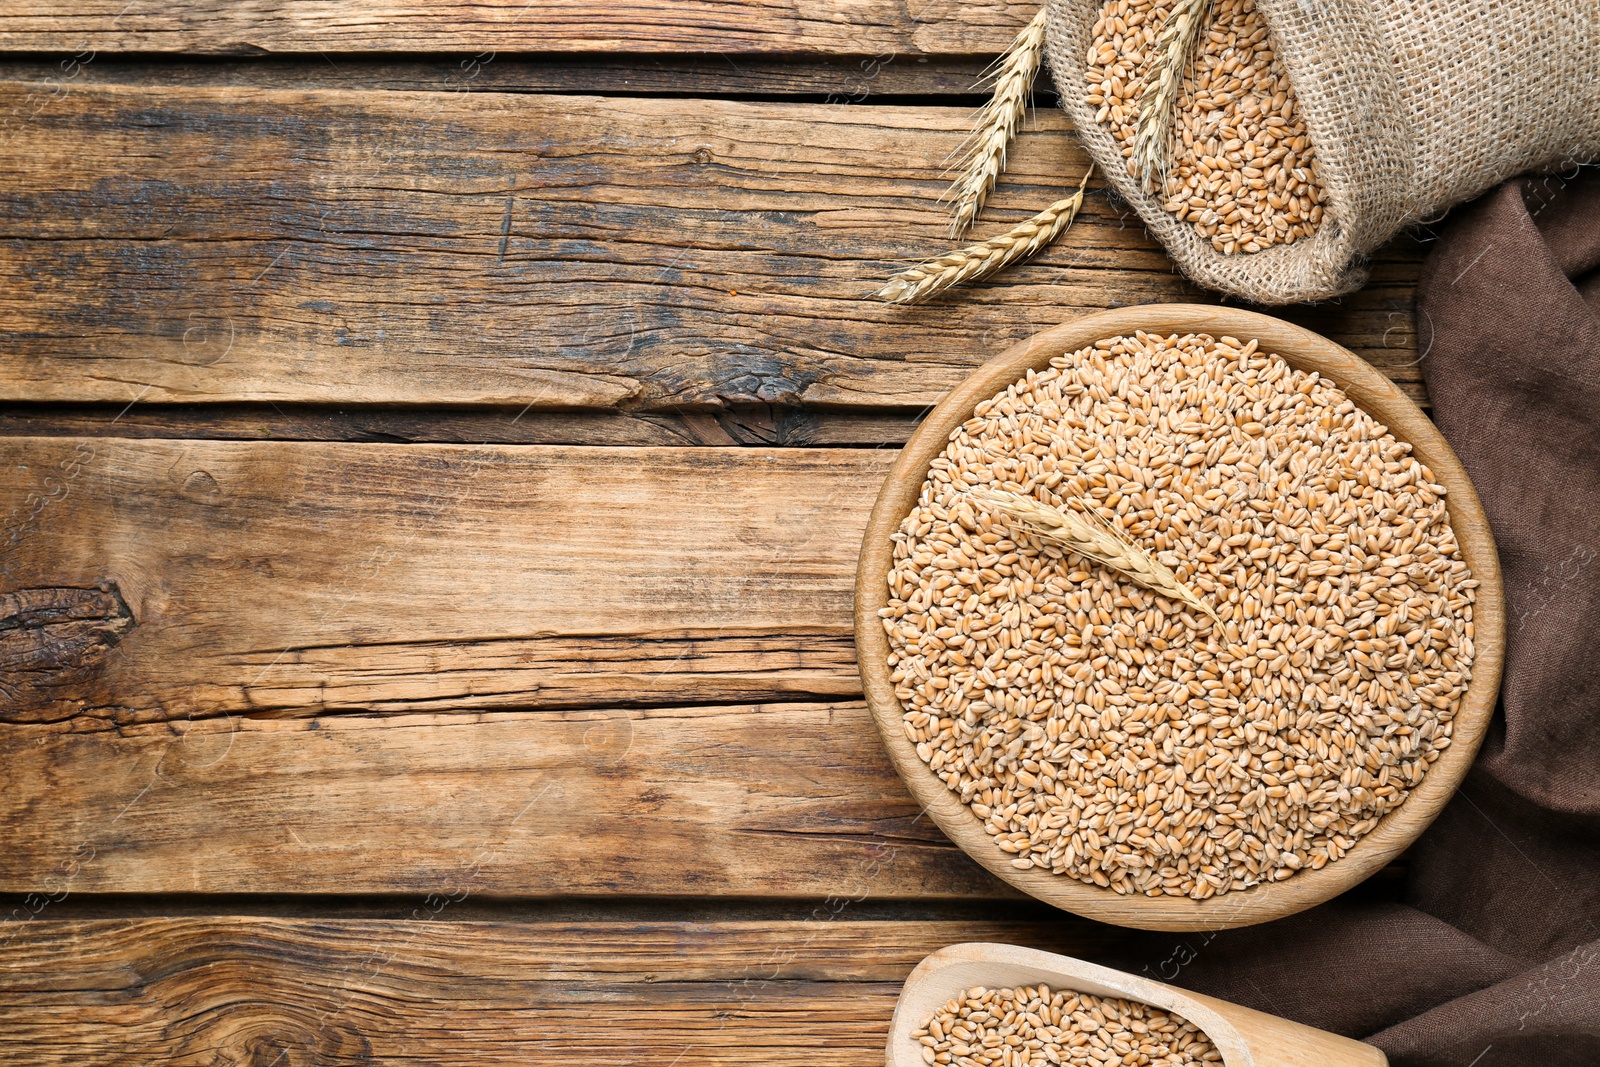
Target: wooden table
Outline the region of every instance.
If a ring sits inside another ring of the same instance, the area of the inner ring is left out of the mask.
[[[948,942],[989,938],[1097,957],[1121,935],[1021,900],[950,846],[918,812],[889,766],[862,706],[848,621],[857,540],[883,472],[924,408],[1004,345],[1095,308],[1203,298],[1096,182],[1077,228],[1034,263],[926,309],[888,309],[865,296],[895,265],[947,249],[943,163],[970,121],[973,80],[1034,10],[1007,0],[671,0],[621,7],[597,0],[236,4],[22,0],[1,11],[0,506],[7,514],[0,564],[0,1056],[6,1063],[877,1065],[897,985],[920,956]],[[1420,396],[1411,302],[1422,247],[1408,240],[1380,254],[1368,289],[1341,302],[1286,313],[1362,354]],[[1045,108],[1031,121],[979,231],[1021,220],[1074,184],[1086,162],[1061,114]]]

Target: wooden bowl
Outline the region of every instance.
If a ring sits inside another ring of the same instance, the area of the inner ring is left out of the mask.
[[[888,474],[866,528],[855,589],[855,634],[866,699],[896,768],[930,816],[954,842],[1001,879],[1054,906],[1104,922],[1144,929],[1181,931],[1238,927],[1280,918],[1324,902],[1371,876],[1407,847],[1437,815],[1459,785],[1478,750],[1495,707],[1503,658],[1504,612],[1499,564],[1492,535],[1475,491],[1455,454],[1423,412],[1385,377],[1354,354],[1316,334],[1262,314],[1219,307],[1165,303],[1099,312],[1044,332],[1012,348],[979,369],[935,407],[909,441]],[[1046,870],[1017,870],[984,830],[983,823],[928,769],[902,731],[903,710],[888,676],[889,644],[877,612],[887,604],[893,534],[918,497],[930,465],[979,402],[1003,390],[1030,369],[1044,369],[1051,359],[1109,337],[1140,330],[1160,334],[1199,332],[1260,341],[1261,350],[1278,354],[1294,367],[1329,378],[1415,452],[1447,489],[1448,512],[1466,564],[1480,584],[1474,609],[1475,657],[1470,685],[1454,720],[1452,741],[1410,796],[1340,858],[1318,870],[1301,870],[1290,878],[1198,901],[1181,897],[1125,895]]]
[[[1386,1055],[1375,1047],[1260,1012],[1069,957],[1001,944],[969,943],[945,947],[925,958],[907,979],[892,1019],[886,1058],[887,1067],[925,1067],[920,1044],[909,1035],[958,992],[972,987],[1011,988],[1045,983],[1052,990],[1066,990],[1137,1001],[1175,1013],[1203,1030],[1222,1054],[1225,1067],[1387,1067]]]

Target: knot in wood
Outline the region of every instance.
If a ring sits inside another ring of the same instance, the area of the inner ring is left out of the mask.
[[[106,655],[134,625],[134,618],[113,583],[96,588],[64,587],[27,588],[0,595],[0,708],[4,708],[3,718],[13,721],[37,721],[67,713],[95,699],[92,691]]]

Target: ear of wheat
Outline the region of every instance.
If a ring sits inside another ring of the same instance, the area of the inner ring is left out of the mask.
[[[907,269],[893,276],[874,295],[885,302],[904,304],[918,303],[935,294],[959,283],[984,277],[1006,266],[1026,259],[1051,243],[1072,224],[1082,204],[1092,165],[1073,196],[1056,202],[1038,214],[1005,233]]]
[[[1166,175],[1169,143],[1184,74],[1210,5],[1210,0],[1177,0],[1166,19],[1152,59],[1146,66],[1144,88],[1140,100],[1132,148],[1132,161],[1136,177],[1148,188],[1156,188]]]
[[[963,172],[949,191],[955,213],[951,234],[956,239],[967,233],[1005,165],[1007,149],[1026,111],[1029,94],[1041,65],[1045,30],[1045,12],[1041,11],[1019,35],[996,65],[992,98],[978,114],[973,134],[964,144]]]
[[[1219,622],[1217,613],[1169,569],[1109,525],[1091,515],[1052,507],[1027,496],[986,487],[969,490],[970,497],[989,509],[1005,515],[1031,532],[1055,542],[1075,553],[1112,569],[1146,588],[1179,601]]]

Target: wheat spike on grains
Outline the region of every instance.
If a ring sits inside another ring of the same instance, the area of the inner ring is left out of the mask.
[[[1200,28],[1210,7],[1210,0],[1179,0],[1170,13],[1156,45],[1155,67],[1149,73],[1139,104],[1132,158],[1136,174],[1147,187],[1154,188],[1167,171],[1167,152],[1186,65],[1193,52]]]
[[[1013,519],[1032,533],[1055,542],[1077,554],[1114,570],[1144,587],[1180,601],[1219,622],[1219,617],[1208,604],[1159,561],[1109,526],[1091,516],[1049,506],[1027,496],[989,488],[977,488],[968,493],[978,502]]]

